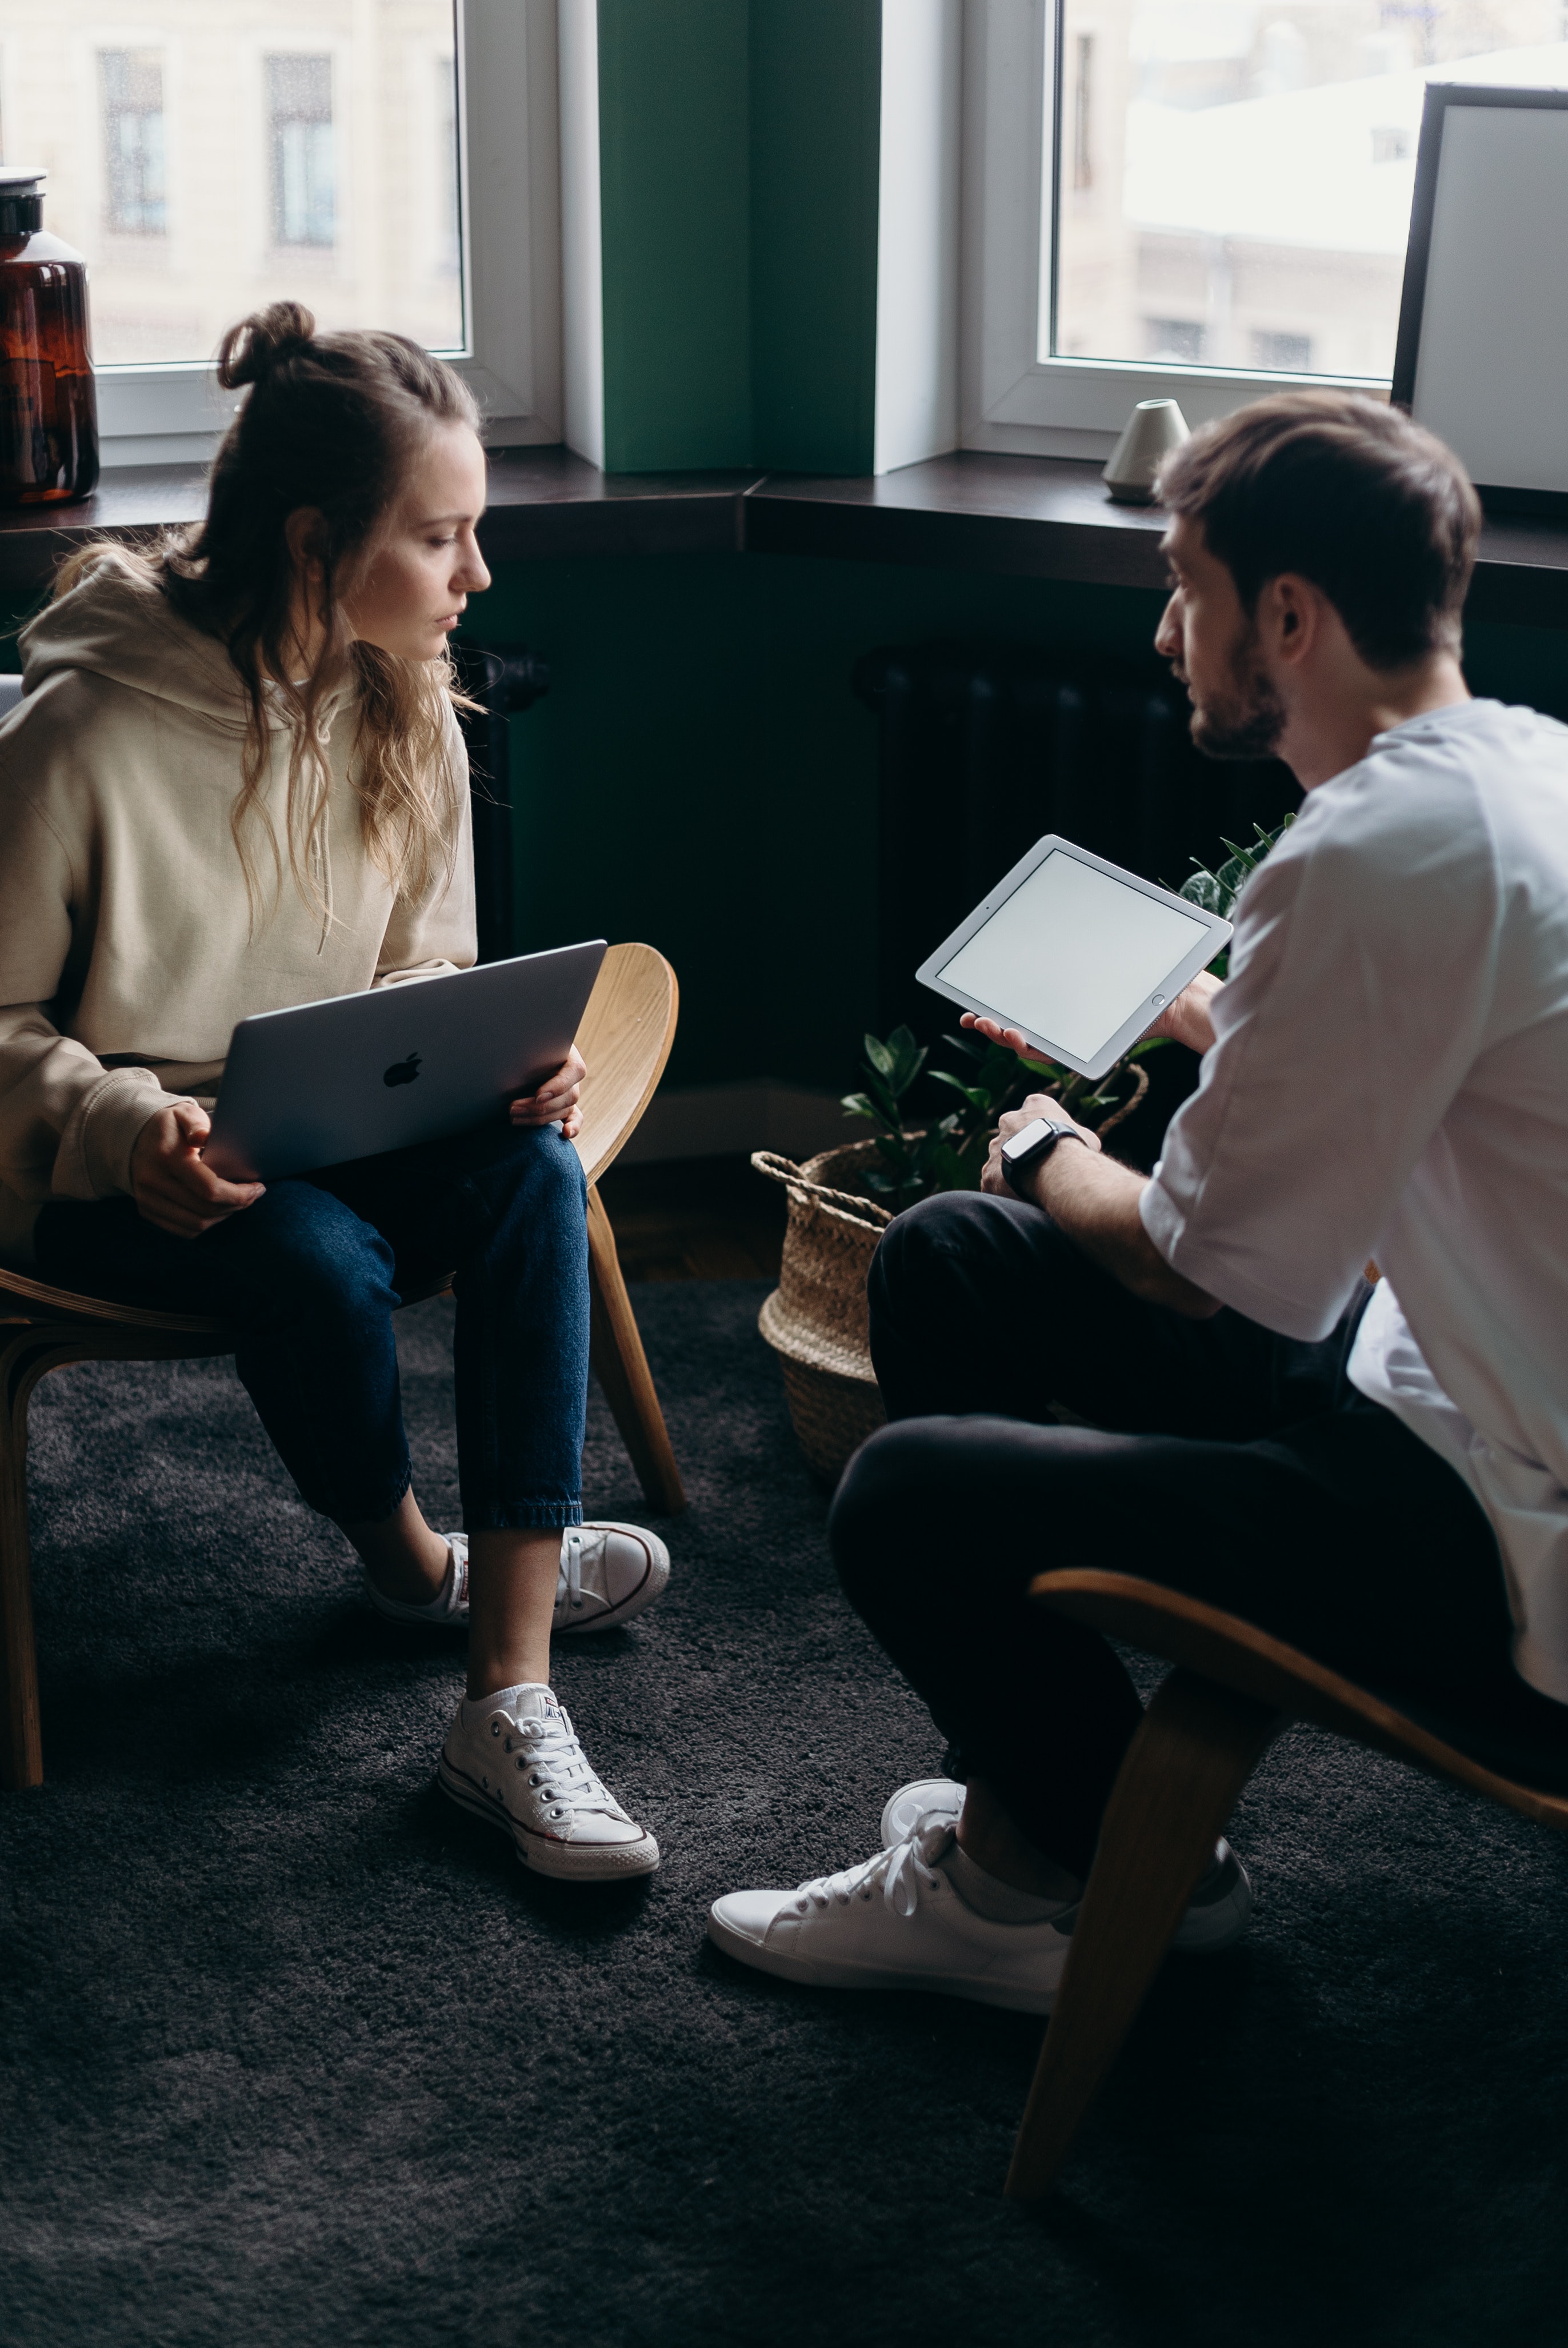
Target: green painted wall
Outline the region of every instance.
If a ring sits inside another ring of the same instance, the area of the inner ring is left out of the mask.
[[[606,460],[609,471],[742,467],[857,473],[870,470],[873,444],[881,0],[599,0]]]

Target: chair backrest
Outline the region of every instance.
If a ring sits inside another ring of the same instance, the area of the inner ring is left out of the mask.
[[[666,1064],[675,1031],[679,1004],[678,985],[671,967],[653,947],[641,943],[620,943],[609,948],[579,1029],[578,1043],[589,1070],[582,1095],[583,1124],[575,1142],[590,1182],[596,1180],[613,1160],[646,1108]]]
[[[0,718],[4,717],[16,705],[22,695],[23,680],[20,675],[0,675]]]
[[[1030,1585],[1030,1595],[1048,1608],[1268,1704],[1292,1719],[1308,1722],[1472,1788],[1542,1824],[1568,1831],[1568,1795],[1546,1791],[1486,1766],[1370,1692],[1255,1626],[1203,1601],[1138,1577],[1085,1569],[1069,1569],[1040,1575]]]

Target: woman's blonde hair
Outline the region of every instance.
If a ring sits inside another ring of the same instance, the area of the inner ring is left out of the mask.
[[[260,893],[247,836],[271,754],[268,700],[292,730],[285,819],[290,870],[307,903],[331,920],[326,832],[330,774],[316,727],[323,700],[348,677],[357,685],[359,721],[351,769],[367,852],[398,895],[422,896],[441,870],[451,880],[461,784],[449,757],[449,708],[466,704],[446,652],[431,663],[403,659],[351,636],[343,606],[368,573],[410,464],[433,427],[456,423],[477,428],[479,411],[467,386],[454,370],[401,335],[376,330],[316,335],[313,315],[301,304],[280,301],[258,312],[226,333],[218,352],[218,380],[226,389],[251,388],[214,460],[206,521],[140,559],[177,611],[225,645],[248,704],[241,785],[230,819],[254,916]],[[291,513],[314,508],[323,519],[311,552],[320,565],[318,650],[302,678],[293,626],[300,580],[285,531]],[[97,557],[91,546],[63,564],[53,592],[65,594]],[[267,825],[276,891],[283,880],[275,834]]]

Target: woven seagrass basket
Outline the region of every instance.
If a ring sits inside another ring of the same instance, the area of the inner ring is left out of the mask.
[[[857,1189],[860,1169],[877,1148],[871,1140],[823,1152],[800,1165],[772,1152],[754,1152],[751,1163],[761,1174],[786,1187],[789,1209],[779,1288],[764,1303],[758,1326],[779,1358],[792,1422],[810,1470],[822,1484],[835,1487],[849,1457],[886,1420],[870,1359],[866,1281],[872,1256],[891,1214]]]

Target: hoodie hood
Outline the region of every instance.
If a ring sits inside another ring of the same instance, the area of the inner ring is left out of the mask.
[[[242,684],[223,645],[178,614],[149,572],[116,546],[107,544],[78,582],[30,622],[18,636],[26,695],[61,671],[84,670],[97,673],[124,686],[198,714],[240,736],[246,726],[247,703]],[[354,688],[347,683],[324,695],[317,720],[323,732]],[[282,725],[284,717],[269,710],[272,723]]]

